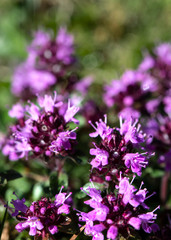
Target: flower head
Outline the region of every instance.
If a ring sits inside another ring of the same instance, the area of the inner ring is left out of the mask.
[[[68,33],[65,28],[60,28],[57,34],[56,38],[52,38],[49,33],[41,31],[36,32],[34,38],[32,42],[28,48],[28,56],[25,62],[24,62],[17,67],[12,78],[12,91],[15,95],[24,99],[29,99],[37,95],[37,94],[46,92],[53,86],[58,82],[62,81],[67,74],[66,74],[68,70],[71,70],[75,62],[74,45],[74,39],[72,35]]]
[[[107,239],[106,238],[113,240],[117,239],[118,234],[126,236],[129,236],[130,232],[129,228],[131,226],[136,230],[140,230],[141,226],[145,232],[150,233],[151,231],[151,223],[153,223],[157,215],[153,212],[160,207],[158,207],[152,212],[146,212],[146,204],[143,202],[149,197],[146,197],[147,190],[140,188],[137,192],[137,189],[130,183],[128,178],[120,178],[119,186],[115,186],[115,192],[111,193],[101,196],[100,191],[93,188],[89,188],[87,194],[91,199],[84,202],[94,209],[87,213],[81,212],[79,213],[80,217],[80,221],[86,222],[84,231],[86,235],[92,236],[92,239]]]
[[[71,213],[70,212],[69,208],[71,206],[65,203],[67,199],[71,194],[71,193],[67,195],[67,193],[62,193],[62,187],[60,193],[55,196],[56,200],[54,202],[50,199],[43,197],[42,198],[42,199],[38,201],[32,202],[32,203],[29,208],[24,204],[25,200],[12,200],[11,202],[14,206],[15,212],[12,214],[21,222],[16,225],[16,230],[20,232],[24,230],[29,228],[29,235],[34,236],[41,236],[43,234],[49,233],[53,235],[59,231],[58,226],[59,226],[65,222],[67,218],[67,214]]]
[[[90,149],[90,154],[96,156],[90,163],[92,166],[91,179],[94,181],[98,181],[104,179],[107,181],[112,181],[114,177],[118,177],[118,169],[125,174],[132,172],[138,174],[136,175],[141,175],[142,169],[146,167],[148,163],[148,160],[151,156],[151,154],[147,152],[144,152],[144,145],[149,138],[142,132],[140,123],[139,125],[137,120],[134,121],[131,117],[123,122],[122,123],[122,119],[120,123],[120,128],[112,128],[106,125],[106,121],[99,120],[99,122],[97,122],[95,127],[90,121],[90,123],[96,131],[90,134],[91,137],[96,137],[99,135],[101,138],[101,142],[99,146],[94,143],[95,148]]]
[[[70,122],[79,123],[73,116],[78,112],[79,108],[73,105],[69,102],[68,106],[64,103],[60,101],[57,101],[56,92],[53,99],[50,95],[45,95],[45,97],[39,97],[38,99],[39,105],[36,105],[30,102],[25,107],[24,116],[22,120],[22,125],[20,121],[11,129],[10,140],[7,140],[2,148],[4,154],[10,156],[11,160],[16,160],[20,158],[27,157],[29,154],[33,156],[38,156],[42,158],[46,157],[46,158],[55,156],[57,154],[64,156],[74,152],[74,146],[76,143],[76,135],[75,131],[77,128],[70,130],[68,129],[67,124]]]

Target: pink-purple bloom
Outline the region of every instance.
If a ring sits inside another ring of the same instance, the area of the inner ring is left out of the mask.
[[[145,232],[150,233],[152,230],[152,225],[157,216],[158,215],[153,212],[160,207],[157,207],[154,211],[150,212],[145,212],[148,207],[144,202],[148,197],[146,197],[147,191],[146,189],[140,189],[138,190],[130,183],[128,178],[120,178],[119,185],[115,187],[114,193],[109,193],[102,196],[100,191],[94,188],[89,187],[86,193],[91,198],[84,203],[88,205],[93,209],[89,213],[81,212],[79,213],[80,217],[80,221],[82,221],[86,223],[84,231],[86,235],[92,236],[92,240],[106,239],[106,235],[109,240],[115,240],[119,234],[123,235],[128,237],[130,233],[130,227],[132,227],[136,230],[140,230],[141,226]]]
[[[110,107],[114,106],[119,115],[125,118],[129,115],[135,118],[139,117],[141,113],[148,115],[148,110],[146,107],[146,105],[150,99],[154,92],[155,93],[158,89],[158,87],[155,80],[150,74],[136,70],[128,70],[121,76],[120,80],[113,80],[110,84],[105,86],[104,100],[107,106]]]
[[[57,100],[57,96],[55,92],[53,99],[50,95],[46,95],[43,97],[39,97],[38,100],[39,105],[35,105],[35,104],[31,102],[22,109],[22,114],[20,119],[18,113],[18,107],[14,106],[10,112],[14,117],[18,115],[18,119],[17,124],[11,127],[10,132],[10,137],[6,139],[6,140],[2,147],[2,151],[4,155],[9,155],[10,160],[17,160],[24,157],[28,158],[29,155],[36,156],[43,158],[53,157],[57,154],[64,156],[74,153],[74,147],[76,143],[76,135],[75,131],[77,128],[69,130],[68,125],[69,122],[80,123],[74,117],[79,110],[79,108],[73,105],[71,105],[71,101],[69,101],[68,106],[63,102]]]
[[[54,234],[58,232],[59,231],[58,226],[66,222],[67,216],[70,212],[70,205],[67,204],[66,201],[71,194],[63,193],[61,192],[63,188],[64,187],[62,187],[59,193],[55,196],[55,200],[53,202],[51,199],[44,197],[41,198],[41,200],[33,202],[32,203],[29,207],[24,204],[25,200],[19,200],[21,199],[14,200],[12,199],[11,203],[12,205],[13,203],[15,212],[11,215],[16,216],[16,218],[20,221],[15,227],[18,232],[20,232],[26,229],[29,229],[29,235],[34,236],[40,236],[45,237],[47,233]]]
[[[25,62],[19,65],[16,69],[13,76],[12,81],[12,90],[13,94],[24,99],[28,99],[33,96],[37,94],[46,92],[53,86],[63,80],[63,78],[66,74],[68,70],[72,68],[75,62],[74,49],[74,39],[72,35],[68,33],[65,28],[60,28],[55,39],[54,39],[47,33],[39,30],[35,35],[35,37],[32,42],[28,48],[28,56]]]
[[[96,132],[90,133],[90,137],[95,137],[100,136],[101,140],[100,146],[94,143],[95,148],[90,148],[90,154],[96,156],[90,163],[92,166],[91,179],[94,181],[100,181],[101,177],[107,181],[112,181],[114,177],[118,175],[118,169],[127,174],[131,172],[141,176],[142,168],[146,167],[151,154],[143,151],[148,138],[143,132],[139,123],[138,125],[138,120],[128,119],[123,122],[122,123],[122,119],[120,123],[120,128],[112,128],[107,125],[107,120],[105,115],[105,121],[99,120],[99,122],[96,122],[96,126],[90,123]]]

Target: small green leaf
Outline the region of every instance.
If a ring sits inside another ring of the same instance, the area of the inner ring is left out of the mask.
[[[149,167],[145,170],[145,174],[146,173],[150,174],[151,177],[156,178],[161,178],[164,174],[164,170],[158,169],[153,169],[150,167]]]
[[[86,195],[86,193],[82,191],[81,191],[75,194],[75,196],[76,198],[81,199],[85,197]]]
[[[43,189],[41,183],[36,183],[33,188],[32,194],[33,196],[33,200],[36,201],[40,199],[43,193]]]
[[[64,186],[66,189],[68,186],[68,175],[65,173],[60,173],[59,177],[58,178],[58,186]]]
[[[7,170],[3,172],[0,172],[0,184],[2,184],[6,178],[7,182],[8,181],[14,180],[22,177],[22,175],[18,172],[14,170]]]
[[[102,191],[103,189],[104,191],[104,184],[102,184],[94,182],[90,182],[86,183],[83,187],[83,190],[87,192],[87,191],[89,187],[97,189]]]
[[[0,230],[0,240],[1,240],[1,237],[4,225],[7,213],[8,203],[7,204],[6,209],[4,215],[1,225]]]

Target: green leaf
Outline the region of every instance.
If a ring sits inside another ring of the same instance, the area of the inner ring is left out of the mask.
[[[36,201],[40,199],[43,194],[43,190],[42,185],[41,183],[36,183],[33,188],[32,194],[33,196],[33,200]]]
[[[75,196],[76,198],[81,199],[85,197],[86,195],[86,193],[82,191],[81,191],[75,194]]]
[[[93,182],[89,182],[87,183],[83,186],[83,190],[85,191],[81,191],[77,193],[76,192],[76,196],[75,194],[76,198],[81,199],[83,198],[87,195],[86,192],[88,193],[88,189],[89,187],[98,189],[102,191],[103,189],[104,191],[104,186],[105,188],[104,184],[102,184],[94,182],[92,183]]]
[[[0,232],[0,240],[1,240],[1,237],[4,225],[7,213],[8,203],[7,204],[6,209],[4,215],[1,225]]]
[[[58,185],[61,186],[65,186],[63,187],[68,188],[68,175],[65,173],[60,173],[59,177],[58,178]]]
[[[104,191],[104,184],[93,182],[89,182],[87,183],[83,186],[83,190],[87,192],[87,191],[89,187],[97,189],[102,191],[103,189]]]
[[[22,175],[18,172],[14,170],[7,170],[3,172],[0,172],[0,184],[3,184],[5,180],[9,181],[17,179],[22,177]]]
[[[146,173],[150,174],[151,177],[156,178],[161,178],[164,174],[164,170],[158,169],[154,169],[150,167],[149,167],[145,170],[145,174]]]

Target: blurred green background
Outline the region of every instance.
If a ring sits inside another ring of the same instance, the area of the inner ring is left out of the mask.
[[[142,52],[153,47],[157,44],[164,41],[170,41],[171,37],[171,0],[144,0],[140,1],[136,0],[1,0],[0,3],[0,129],[4,130],[9,120],[6,113],[6,107],[11,106],[13,99],[10,93],[10,80],[14,69],[26,56],[26,47],[32,38],[33,32],[40,28],[47,30],[52,29],[55,33],[60,25],[66,26],[70,32],[74,34],[77,54],[80,58],[83,68],[83,74],[94,74],[96,83],[100,85],[105,82],[109,82],[113,78],[118,76],[128,68],[135,68],[140,62],[142,58]]]
[[[10,88],[11,77],[16,66],[24,60],[27,56],[26,49],[32,38],[34,31],[41,29],[56,32],[61,25],[67,27],[68,31],[74,35],[76,48],[76,53],[80,60],[82,68],[82,75],[94,75],[95,81],[96,89],[100,89],[104,83],[108,82],[112,79],[120,76],[127,68],[136,68],[141,61],[143,52],[147,50],[151,50],[154,46],[162,42],[169,42],[171,38],[171,0],[0,0],[0,131],[5,133],[7,126],[11,123],[11,119],[7,116],[8,108],[17,100],[11,95]],[[28,179],[22,178],[9,183],[5,194],[6,199],[10,199],[14,190],[19,192],[19,197],[29,197],[28,193],[32,190],[32,199],[36,200],[42,195],[42,188],[46,188],[49,183],[45,181],[49,174],[48,170],[43,170],[41,165],[32,165],[33,172],[40,173],[45,175],[45,179],[34,179],[36,175],[30,176],[27,164],[20,163],[16,163],[18,172],[23,172]],[[71,171],[76,179],[78,173],[78,186],[81,186],[87,177],[84,165],[79,170],[71,162],[66,171]],[[11,169],[13,163],[7,162],[0,160],[0,170]],[[0,212],[4,213],[4,209],[1,205]],[[15,239],[23,239],[21,237]]]

